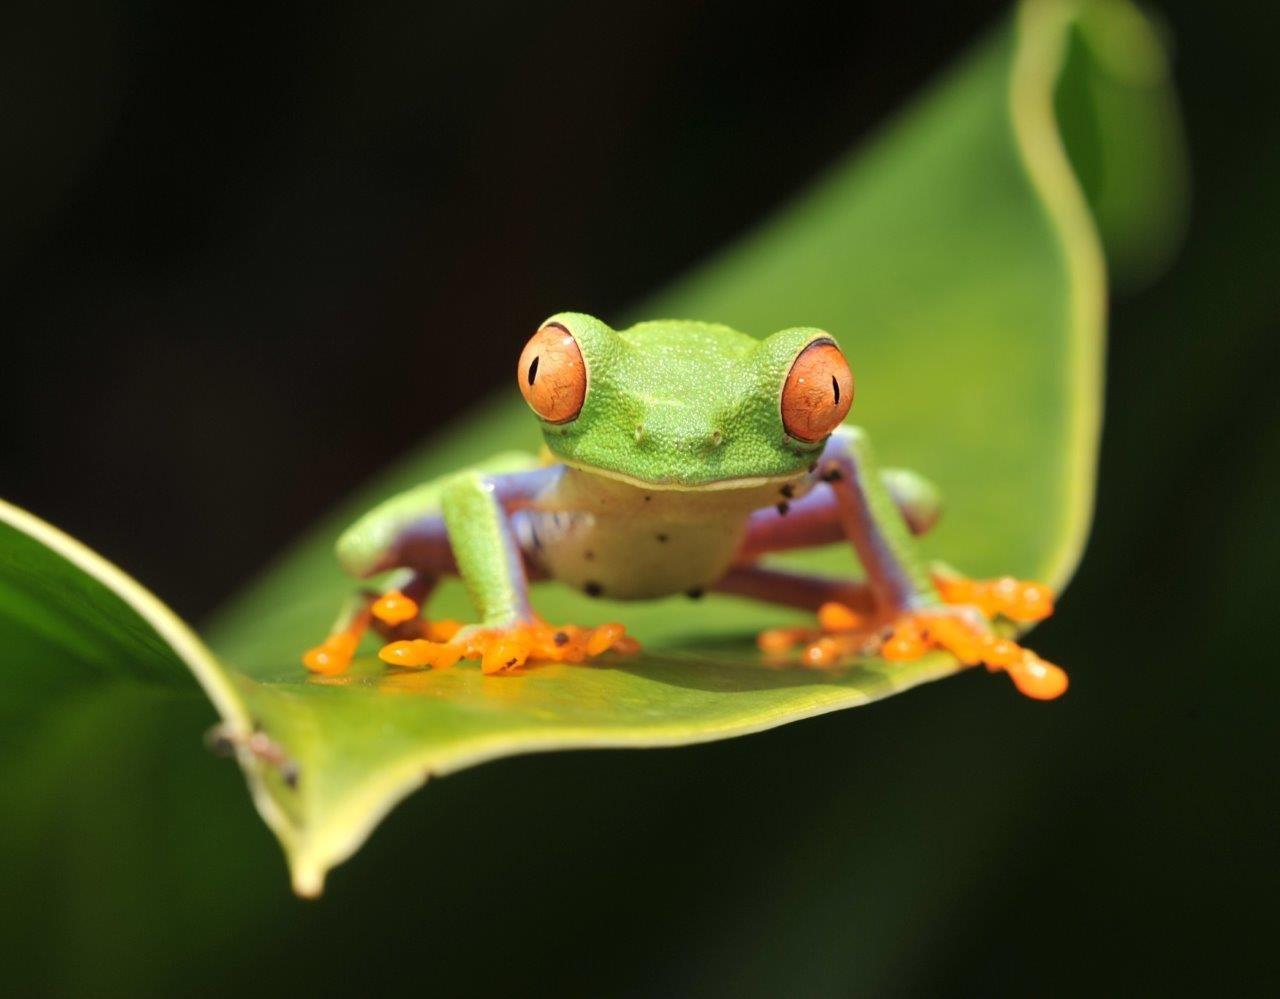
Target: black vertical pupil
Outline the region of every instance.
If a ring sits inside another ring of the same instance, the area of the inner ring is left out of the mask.
[[[835,404],[838,405],[840,401],[840,387],[837,378],[833,374],[832,378],[832,382]]]
[[[528,384],[531,386],[534,384],[539,364],[539,356],[535,356],[529,367],[527,377]]]

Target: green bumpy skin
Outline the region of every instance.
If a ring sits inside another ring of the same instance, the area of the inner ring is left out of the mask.
[[[521,556],[513,541],[508,517],[492,490],[484,473],[472,471],[454,478],[442,493],[441,510],[461,578],[484,625],[498,626],[529,619],[531,615],[520,562]]]
[[[564,326],[578,342],[588,373],[586,398],[578,418],[561,425],[542,423],[543,436],[551,452],[568,464],[659,486],[696,487],[739,479],[786,477],[803,470],[822,449],[822,442],[808,444],[789,436],[783,427],[778,401],[788,370],[805,346],[829,335],[815,328],[800,327],[782,330],[761,341],[723,325],[688,321],[644,321],[619,333],[591,315],[565,312],[546,320]]]

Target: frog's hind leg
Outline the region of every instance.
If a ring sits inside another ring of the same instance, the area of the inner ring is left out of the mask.
[[[989,622],[997,616],[1020,620],[1037,620],[1051,611],[1051,597],[1045,588],[1011,579],[985,583],[939,577],[920,560],[909,535],[920,532],[914,518],[895,491],[893,481],[878,470],[865,435],[855,428],[846,428],[833,435],[813,469],[813,492],[792,506],[785,503],[753,514],[738,565],[725,579],[729,591],[782,603],[810,602],[823,588],[811,580],[799,587],[792,599],[779,599],[790,580],[751,565],[763,553],[847,539],[866,573],[865,589],[856,593],[857,601],[834,600],[817,608],[821,628],[767,632],[759,638],[762,649],[774,653],[802,644],[802,658],[811,665],[830,665],[851,655],[872,654],[891,660],[915,660],[931,649],[944,649],[966,665],[986,664],[989,669],[1006,670],[1020,691],[1036,698],[1055,698],[1066,689],[1066,673],[998,634]],[[790,525],[782,522],[793,513],[803,515]]]
[[[371,627],[385,638],[420,638],[424,627],[418,619],[420,608],[440,578],[458,573],[442,508],[443,495],[453,475],[421,484],[391,497],[361,517],[341,534],[334,548],[340,567],[350,576],[362,580],[395,571],[383,593],[360,589],[347,600],[324,642],[303,655],[304,664],[314,672],[333,676],[346,670],[363,635]],[[538,465],[532,456],[512,453],[498,456],[475,468],[498,474],[526,472]]]
[[[353,595],[325,642],[305,655],[304,664],[316,673],[335,674],[345,671],[364,632],[371,626],[389,640],[378,656],[390,665],[413,668],[450,666],[461,658],[481,658],[484,672],[503,672],[530,660],[581,662],[610,649],[621,651],[636,647],[619,624],[607,624],[593,629],[548,626],[532,612],[527,584],[542,574],[534,553],[527,549],[518,529],[523,511],[533,503],[553,496],[564,467],[540,464],[527,456],[506,456],[396,495],[360,519],[339,538],[335,552],[346,573],[362,580],[392,570],[408,570],[383,594],[364,592]],[[481,620],[478,625],[464,628],[456,622],[418,622],[419,607],[437,581],[447,575],[461,576]]]
[[[790,491],[780,494],[781,503],[754,512],[749,519],[746,534],[738,556],[738,563],[751,562],[765,553],[805,548],[847,540],[840,502],[829,482],[816,475],[812,490],[799,499],[790,500]],[[941,493],[932,482],[919,474],[905,469],[890,468],[880,471],[879,478],[885,492],[899,512],[909,532],[916,537],[928,533],[939,519],[942,509]]]
[[[838,603],[859,614],[870,614],[873,609],[873,600],[869,588],[861,582],[772,568],[752,564],[733,567],[712,587],[713,591],[740,596],[763,602],[815,611],[827,604]]]

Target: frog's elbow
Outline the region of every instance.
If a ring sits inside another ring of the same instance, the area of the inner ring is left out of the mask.
[[[342,533],[336,541],[334,549],[337,560],[344,572],[356,578],[362,578],[375,574],[384,568],[383,563],[387,548],[387,539],[381,536],[384,532],[375,525],[360,521],[354,524]]]

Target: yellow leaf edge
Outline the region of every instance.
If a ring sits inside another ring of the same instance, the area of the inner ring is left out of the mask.
[[[1017,149],[1031,183],[1061,243],[1068,281],[1069,337],[1073,408],[1070,417],[1069,446],[1063,449],[1066,484],[1071,493],[1067,507],[1070,517],[1055,553],[1048,559],[1047,581],[1058,591],[1069,581],[1083,553],[1092,520],[1096,482],[1096,464],[1103,419],[1104,339],[1106,320],[1106,266],[1101,239],[1084,194],[1071,167],[1054,112],[1055,87],[1065,63],[1069,30],[1080,14],[1080,5],[1069,0],[1026,0],[1018,6],[1015,24],[1015,45],[1008,91],[1009,111]]]

